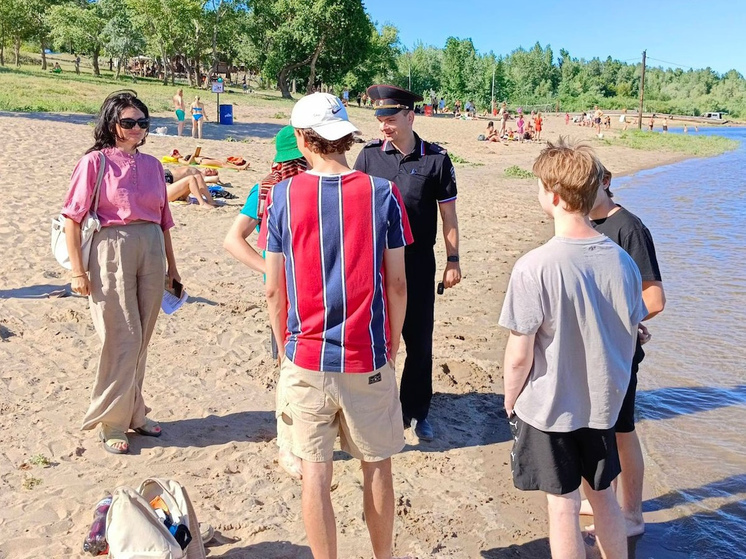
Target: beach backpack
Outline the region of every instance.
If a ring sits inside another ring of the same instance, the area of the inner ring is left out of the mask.
[[[200,533],[199,524],[185,488],[179,483],[172,480],[154,478],[143,481],[138,490],[125,486],[119,487],[113,492],[111,505],[107,513],[106,534],[110,559],[205,559],[204,545]],[[172,523],[179,527],[177,535],[183,543],[185,533],[191,536],[184,550],[150,504],[156,497],[161,499],[168,508]]]

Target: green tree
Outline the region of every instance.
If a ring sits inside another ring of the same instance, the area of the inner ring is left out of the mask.
[[[117,61],[115,78],[119,79],[123,63],[129,58],[145,51],[146,47],[145,38],[130,16],[129,10],[124,0],[99,0],[104,13],[104,17],[108,20],[102,32],[103,46],[105,53]]]
[[[442,77],[443,51],[433,46],[427,46],[420,42],[410,51],[402,51],[397,58],[397,72],[393,84],[423,95],[428,100],[431,91],[436,94],[442,90]]]
[[[224,9],[216,37],[216,43],[219,52],[218,56],[226,62],[228,67],[228,72],[227,76],[230,80],[230,69],[233,64],[240,60],[242,49],[241,38],[245,36],[249,33],[249,16],[245,4],[239,1],[231,1],[223,3]]]
[[[184,51],[189,49],[191,45],[199,44],[201,36],[197,35],[194,29],[202,29],[200,22],[205,15],[200,0],[126,0],[131,19],[146,39],[149,53],[159,57],[163,61],[164,69],[164,78],[163,83],[167,85],[169,77],[174,84],[175,69],[174,60],[176,56],[183,56]]]
[[[73,44],[76,52],[83,50],[91,55],[94,76],[100,76],[99,59],[104,43],[104,29],[108,23],[101,1],[96,1],[83,4],[71,3],[53,6],[48,17],[52,38],[59,43],[68,44]]]
[[[520,48],[512,52],[506,59],[506,65],[512,89],[512,97],[523,102],[529,102],[550,99],[556,92],[556,87],[559,82],[560,73],[553,62],[553,52],[549,45],[545,49],[537,42],[530,52]]]
[[[51,30],[48,15],[53,7],[60,4],[64,0],[21,0],[22,9],[26,15],[27,35],[28,38],[36,41],[40,48],[41,62],[43,71],[47,69],[46,54],[46,49],[50,46],[49,41]]]
[[[399,33],[396,27],[389,25],[384,25],[380,31],[373,27],[370,45],[365,59],[360,62],[343,77],[342,83],[334,84],[339,87],[347,86],[353,93],[362,92],[373,83],[391,83],[396,81],[397,58],[400,52]]]
[[[471,39],[460,39],[448,37],[443,53],[441,87],[450,101],[459,100],[468,100],[473,90],[469,83],[475,80],[480,72],[476,51]]]
[[[12,45],[14,53],[14,62],[16,66],[20,66],[20,50],[22,42],[30,38],[33,33],[33,26],[28,4],[22,0],[0,0],[0,64],[5,65],[5,46]]]
[[[307,90],[311,91],[316,81],[317,68],[326,83],[334,83],[368,56],[373,26],[360,0],[255,0],[252,4],[251,37],[256,48],[264,51],[261,62],[265,73],[276,78],[283,98],[290,98],[289,81],[295,77],[307,78]]]

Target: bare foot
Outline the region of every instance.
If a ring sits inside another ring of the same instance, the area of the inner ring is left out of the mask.
[[[579,514],[582,516],[593,516],[593,511],[591,506],[588,500],[586,499],[585,499],[581,501],[580,510]]]
[[[632,520],[625,517],[625,521],[627,534],[627,537],[633,537],[642,535],[645,531],[645,525],[643,520],[637,521]],[[584,529],[584,532],[595,536],[595,525],[590,525]]]
[[[302,478],[302,470],[301,459],[288,450],[281,448],[278,453],[278,463],[287,474],[296,479],[301,480]]]
[[[626,528],[627,532],[627,537],[632,537],[642,535],[645,531],[645,524],[643,519],[641,518],[638,520],[625,517]]]
[[[207,209],[211,210],[215,208],[216,206],[213,205],[208,203],[199,203],[198,206],[201,209]]]

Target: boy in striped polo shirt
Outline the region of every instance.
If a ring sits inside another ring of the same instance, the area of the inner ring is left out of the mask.
[[[330,493],[334,441],[339,433],[342,449],[361,461],[364,480],[364,511],[376,559],[391,559],[393,543],[394,497],[390,457],[405,446],[394,366],[406,309],[405,246],[413,241],[401,194],[392,182],[349,169],[345,156],[358,129],[348,121],[346,109],[338,97],[318,92],[300,99],[290,115],[300,150],[313,169],[275,185],[268,197],[259,245],[266,249],[267,299],[273,331],[279,343],[282,362],[277,390],[277,415],[289,437],[281,443],[302,460],[302,507],[307,536],[314,557],[336,558],[336,528]]]

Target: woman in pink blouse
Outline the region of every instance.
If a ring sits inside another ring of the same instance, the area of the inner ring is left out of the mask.
[[[72,269],[71,288],[75,292],[88,297],[95,328],[103,343],[89,408],[83,422],[82,429],[93,429],[101,423],[100,437],[108,453],[124,454],[130,450],[126,432],[130,429],[147,436],[160,436],[160,426],[146,416],[150,410],[145,404],[142,393],[148,344],[156,322],[164,289],[164,276],[168,286],[179,279],[169,230],[174,224],[168,204],[163,168],[156,158],[139,152],[137,148],[145,143],[150,123],[148,108],[132,92],[116,92],[107,97],[100,110],[94,133],[95,143],[76,165],[62,211],[66,218],[65,228]],[[80,239],[80,223],[89,210],[101,162],[100,152],[104,155],[104,170],[97,213],[102,229],[94,234],[87,273],[83,262]]]

